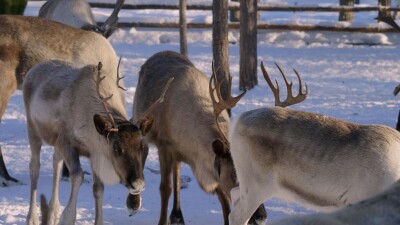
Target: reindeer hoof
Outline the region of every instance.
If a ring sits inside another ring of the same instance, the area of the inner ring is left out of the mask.
[[[5,178],[1,176],[0,177],[0,187],[6,187],[20,185],[24,185],[26,184],[16,179],[11,177],[7,178]]]
[[[138,212],[141,207],[141,205],[142,199],[140,194],[136,195],[128,194],[126,201],[126,205],[129,212],[129,216],[133,216],[134,215]]]
[[[186,224],[184,222],[183,215],[180,209],[176,211],[172,211],[170,217],[170,225],[182,225]]]

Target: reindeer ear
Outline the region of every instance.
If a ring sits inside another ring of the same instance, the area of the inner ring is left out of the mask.
[[[150,130],[153,124],[154,120],[154,118],[152,117],[147,117],[143,119],[141,119],[139,120],[137,124],[138,124],[139,129],[141,130],[142,136],[145,136]]]
[[[102,116],[97,114],[93,116],[93,119],[97,132],[102,135],[105,136],[109,133],[110,129],[112,126],[110,122]]]
[[[222,140],[218,139],[216,139],[212,144],[212,146],[213,150],[216,155],[217,156],[224,159],[231,157],[230,154],[229,148],[228,147]]]

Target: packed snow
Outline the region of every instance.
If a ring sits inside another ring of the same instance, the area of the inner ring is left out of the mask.
[[[297,80],[291,68],[296,68],[309,87],[309,97],[303,102],[290,108],[336,117],[356,123],[369,124],[384,124],[392,127],[396,125],[400,98],[393,96],[392,91],[400,82],[400,74],[399,51],[400,35],[393,33],[377,33],[373,34],[260,30],[258,36],[258,62],[263,61],[271,75],[284,85],[274,63],[279,63],[293,83],[297,91]],[[0,124],[0,142],[5,162],[11,175],[25,183],[25,185],[0,188],[0,224],[24,224],[29,205],[29,169],[30,153],[26,127],[26,121],[21,91],[17,91],[12,97]],[[123,57],[121,65],[125,79],[127,102],[126,106],[130,115],[140,66],[152,55],[163,50],[179,51],[179,32],[175,29],[139,28],[126,28],[118,31],[109,39],[119,56]],[[160,210],[159,184],[160,176],[157,172],[159,168],[157,149],[152,145],[145,168],[146,190],[142,193],[143,203],[141,210],[135,215],[130,217],[125,205],[127,191],[122,185],[106,186],[104,196],[104,224],[135,224],[150,225],[157,224]],[[188,225],[223,224],[222,211],[217,197],[203,192],[199,187],[188,165],[183,165],[181,174],[185,177],[189,177],[186,188],[181,190],[181,201],[184,218]],[[212,48],[211,44],[212,36],[210,29],[189,29],[188,37],[189,57],[195,66],[209,75],[211,74]],[[325,24],[337,25],[337,13],[274,13],[262,12],[261,21],[276,23]],[[259,85],[247,93],[233,110],[233,118],[248,110],[273,105],[274,99],[259,69],[258,73]],[[85,175],[86,182],[82,184],[78,199],[77,224],[94,224],[94,201],[92,195],[91,175]],[[147,22],[178,21],[178,11],[145,10],[140,11],[121,10],[121,21],[141,20]],[[265,203],[269,216],[269,222],[291,215],[313,212],[298,205],[285,203],[273,198]],[[42,149],[41,160],[41,169],[38,191],[50,198],[52,178],[52,147],[46,146]],[[229,34],[230,70],[233,77],[233,95],[238,94],[239,54],[239,31],[231,30]],[[356,15],[354,24],[366,26],[384,26],[373,21],[374,16],[373,12]],[[188,21],[210,22],[212,12],[190,11]],[[65,205],[69,196],[70,186],[68,182],[60,182],[60,204]],[[30,1],[24,15],[36,16],[43,1]],[[300,5],[305,1],[292,1],[262,0],[261,4]],[[106,18],[112,10],[94,8],[95,18],[100,21]],[[337,5],[337,1],[330,0],[318,1],[314,0],[302,5]],[[188,3],[211,4],[211,0],[188,0]],[[377,1],[361,0],[362,5],[375,6]],[[175,4],[179,1],[167,1],[153,0],[152,3],[164,3]],[[126,3],[147,3],[151,1],[133,0],[126,0]],[[85,170],[90,171],[88,161],[83,158],[82,163]],[[102,2],[99,0],[91,0],[91,2]]]

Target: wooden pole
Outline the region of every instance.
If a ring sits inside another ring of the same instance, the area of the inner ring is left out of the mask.
[[[352,22],[354,19],[354,12],[348,11],[346,12],[340,12],[339,15],[339,21],[345,21]],[[349,6],[353,7],[354,5],[354,0],[340,0],[340,6]]]
[[[180,32],[180,53],[186,56],[188,56],[187,39],[187,30],[186,11],[186,0],[180,0],[179,3],[180,11],[179,16]]]
[[[240,5],[240,73],[239,90],[245,90],[253,88],[254,86],[258,84],[257,75],[257,9],[257,0],[241,0]]]

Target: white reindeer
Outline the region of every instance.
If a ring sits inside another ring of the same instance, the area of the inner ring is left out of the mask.
[[[109,18],[105,21],[103,25],[98,26],[96,21],[94,17],[90,6],[86,0],[49,0],[43,4],[39,11],[39,17],[41,17],[54,20],[58,22],[66,24],[76,28],[80,28],[97,32],[101,34],[107,38],[117,29],[118,14],[125,0],[118,0],[114,9],[112,13]]]
[[[89,158],[93,174],[93,194],[95,199],[96,213],[95,224],[103,224],[102,209],[103,183],[112,184],[119,182],[128,188],[129,192],[136,195],[144,190],[144,183],[143,168],[148,152],[148,147],[143,137],[150,129],[153,121],[152,117],[145,113],[143,118],[139,118],[137,126],[129,121],[124,105],[124,98],[119,88],[119,79],[117,70],[111,74],[102,74],[101,63],[96,67],[92,65],[87,66],[59,61],[46,61],[32,68],[28,73],[23,84],[23,94],[27,117],[27,126],[32,155],[30,163],[31,191],[30,207],[27,220],[28,224],[38,224],[36,204],[37,184],[40,166],[40,152],[43,141],[55,148],[53,163],[53,189],[48,214],[48,224],[56,224],[59,209],[58,188],[61,160],[65,162],[70,171],[71,187],[71,194],[67,205],[60,218],[60,224],[75,224],[76,214],[76,205],[79,188],[82,182],[83,174],[80,164],[79,156],[84,156]],[[160,102],[158,100],[153,107]]]
[[[293,201],[318,210],[330,210],[365,199],[385,190],[400,178],[400,133],[392,128],[382,125],[360,125],[318,114],[282,108],[303,101],[308,93],[303,94],[301,89],[302,85],[298,73],[296,72],[300,82],[299,95],[294,98],[291,92],[291,85],[285,80],[288,90],[288,99],[281,103],[279,99],[279,87],[275,88],[262,64],[261,66],[264,76],[274,93],[276,105],[283,107],[269,107],[252,110],[244,113],[231,125],[230,133],[231,153],[237,173],[239,183],[239,187],[232,190],[232,197],[235,202],[233,211],[229,216],[230,225],[241,225],[246,224],[255,209],[267,199],[275,197],[289,201]]]

